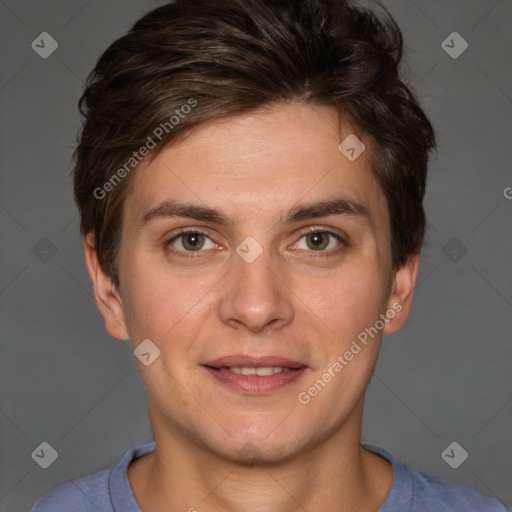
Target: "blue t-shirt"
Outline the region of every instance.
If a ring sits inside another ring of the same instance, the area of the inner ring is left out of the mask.
[[[494,498],[483,496],[467,486],[436,478],[411,468],[398,462],[386,451],[377,447],[364,444],[365,448],[379,454],[391,462],[393,470],[393,481],[389,494],[378,512],[507,512],[504,506]],[[127,469],[130,462],[155,450],[155,443],[151,442],[133,448],[126,452],[121,461],[111,468],[56,487],[37,501],[31,512],[142,512],[132,492],[127,475]]]

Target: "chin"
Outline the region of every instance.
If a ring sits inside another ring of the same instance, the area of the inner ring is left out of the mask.
[[[252,464],[277,463],[291,458],[302,450],[307,443],[288,431],[276,420],[275,425],[269,429],[267,421],[265,427],[258,427],[253,424],[250,429],[241,426],[236,430],[231,428],[230,435],[224,432],[220,439],[213,439],[203,440],[210,450],[225,459],[244,464]],[[306,435],[302,430],[300,436]]]
[[[219,455],[230,461],[248,465],[257,464],[270,464],[282,462],[293,457],[297,453],[297,449],[284,442],[280,443],[269,443],[264,441],[248,440],[244,443],[242,442],[234,444],[221,450]]]

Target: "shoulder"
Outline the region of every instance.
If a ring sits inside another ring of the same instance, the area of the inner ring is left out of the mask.
[[[393,480],[391,489],[379,512],[394,512],[398,510],[406,512],[507,512],[506,508],[497,500],[479,493],[468,486],[431,476],[418,470],[401,463],[394,459],[390,453],[383,449],[375,446],[364,444],[365,448],[378,454],[386,459],[393,465]]]
[[[433,510],[431,511],[443,510],[471,512],[507,512],[504,506],[497,500],[488,496],[484,496],[473,489],[467,486],[454,482],[434,477],[409,467],[404,466],[406,470],[410,475],[413,487],[413,495],[418,503],[418,510]]]
[[[108,486],[111,469],[107,469],[71,482],[57,486],[38,500],[34,505],[31,512],[69,512],[71,509],[74,512],[88,512],[94,510],[102,510],[102,512],[108,512],[112,510],[110,504]]]
[[[47,493],[34,504],[31,512],[99,512],[126,512],[139,510],[133,496],[127,476],[127,469],[130,462],[136,458],[143,456],[155,450],[155,443],[151,442],[129,449],[115,466],[56,487]]]

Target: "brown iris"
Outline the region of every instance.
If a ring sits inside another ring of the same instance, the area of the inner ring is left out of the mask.
[[[328,246],[329,240],[329,236],[327,233],[319,232],[313,232],[315,233],[310,233],[306,235],[306,241],[309,247],[315,250],[319,250],[323,249]],[[323,236],[323,241],[322,239]]]

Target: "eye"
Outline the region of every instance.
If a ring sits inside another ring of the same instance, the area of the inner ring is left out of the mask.
[[[218,247],[205,233],[195,230],[189,230],[187,231],[182,231],[166,242],[166,247],[170,246],[174,247],[173,252],[179,253],[180,252],[199,252],[203,249],[212,249]]]
[[[328,252],[326,249],[332,250],[341,245],[346,245],[342,237],[330,231],[316,228],[317,229],[304,233],[303,235],[299,240],[296,245],[297,248],[303,250],[319,252]],[[299,246],[302,240],[305,242],[304,246]]]
[[[210,237],[205,233],[196,229],[191,229],[180,232],[165,242],[165,248],[179,256],[188,257],[193,257],[195,253],[199,253],[203,250],[219,248],[219,245],[212,241]],[[294,247],[298,249],[312,252],[323,253],[327,256],[336,251],[337,247],[346,245],[344,239],[339,235],[331,231],[324,229],[317,228],[304,233]]]

